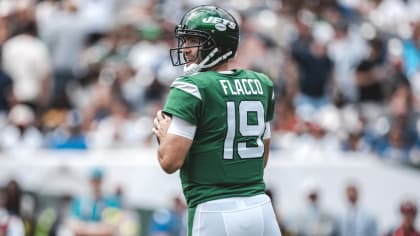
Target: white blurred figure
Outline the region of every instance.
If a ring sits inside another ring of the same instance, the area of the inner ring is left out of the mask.
[[[370,132],[366,127],[361,117],[353,105],[348,105],[340,110],[341,122],[341,127],[340,129],[342,133],[341,136],[343,139],[342,143],[342,147],[343,151],[356,152],[368,153],[372,151],[371,145],[372,139]]]
[[[88,136],[88,146],[94,148],[106,148],[129,147],[135,147],[145,143],[147,138],[152,134],[149,125],[152,121],[150,117],[136,117],[131,112],[128,104],[120,99],[116,99],[111,102],[111,114],[108,116],[98,121],[93,129]]]
[[[339,232],[338,230],[340,236],[374,236],[378,235],[377,229],[377,225],[375,219],[358,203],[359,197],[359,193],[357,185],[353,183],[347,185],[345,190],[347,205],[345,212],[342,213],[339,218]]]
[[[303,121],[303,127],[304,133],[294,139],[289,148],[295,152],[297,158],[306,160],[315,159],[324,159],[335,156],[337,155],[331,155],[340,151],[340,141],[339,136],[340,122],[339,111],[334,105],[327,105],[322,108],[308,113],[305,111],[298,111],[299,115]]]
[[[9,39],[3,44],[2,51],[2,64],[3,68],[11,77],[13,81],[13,94],[16,100],[20,102],[25,102],[37,105],[46,105],[49,98],[51,82],[51,58],[47,47],[41,40],[36,37],[35,22],[26,22],[20,33]]]
[[[320,203],[320,188],[316,180],[312,179],[305,181],[302,185],[302,193],[305,198],[306,202],[305,208],[299,213],[295,219],[292,219],[289,226],[293,233],[302,236],[323,236],[334,235],[335,231],[335,221],[333,217],[327,212],[323,209]]]
[[[334,63],[334,77],[336,80],[337,86],[340,92],[347,101],[354,102],[357,100],[357,94],[354,65],[359,63],[365,55],[367,48],[366,42],[354,28],[342,19],[334,25],[335,31],[335,36],[328,45],[328,54]],[[352,50],[347,50],[348,48],[352,48]]]
[[[74,0],[80,8],[80,13],[84,21],[88,23],[88,30],[93,33],[104,33],[110,31],[114,25],[115,21],[115,5],[117,1],[113,0]]]
[[[10,152],[14,154],[24,154],[40,148],[43,146],[43,136],[41,132],[36,128],[34,124],[35,120],[35,114],[29,106],[21,104],[13,106],[8,116],[9,120],[8,124],[1,129],[0,136],[0,148],[7,152]]]
[[[381,30],[396,34],[403,38],[407,38],[411,36],[410,23],[419,19],[420,17],[418,13],[420,9],[420,2],[416,0],[409,0],[405,1],[399,0],[382,0],[373,11],[369,12],[368,16],[371,21],[377,27]]]

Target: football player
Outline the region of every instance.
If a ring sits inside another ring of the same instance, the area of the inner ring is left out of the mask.
[[[213,236],[257,236],[276,236],[281,235],[269,196],[264,194],[265,186],[263,179],[263,172],[268,160],[270,139],[270,127],[269,122],[273,117],[275,101],[272,81],[264,74],[242,69],[230,69],[229,60],[235,56],[239,41],[239,25],[228,11],[216,6],[199,6],[187,11],[174,31],[179,46],[170,50],[173,66],[184,65],[185,74],[173,82],[163,111],[159,111],[155,117],[153,130],[159,142],[158,161],[165,172],[172,173],[179,169],[183,190],[188,206],[188,235]]]

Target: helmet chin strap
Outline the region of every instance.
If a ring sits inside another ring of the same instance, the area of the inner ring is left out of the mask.
[[[222,55],[209,64],[208,65],[204,65],[218,52],[218,48],[214,48],[203,60],[203,61],[198,64],[194,63],[192,63],[189,65],[185,65],[184,68],[184,74],[187,75],[199,72],[202,70],[200,69],[208,68],[212,67],[218,64],[221,60],[225,60],[227,58],[231,55],[232,55],[232,51],[230,51]]]

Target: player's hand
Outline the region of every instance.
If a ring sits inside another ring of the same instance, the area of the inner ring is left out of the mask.
[[[163,113],[162,110],[159,110],[156,115],[153,122],[153,132],[156,136],[158,143],[160,144],[161,140],[162,142],[166,135],[171,122],[171,118]]]

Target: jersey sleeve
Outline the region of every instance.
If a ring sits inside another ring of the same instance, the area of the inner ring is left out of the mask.
[[[200,92],[198,88],[190,79],[186,78],[176,79],[172,84],[166,103],[164,107],[163,112],[170,114],[188,122],[194,125],[197,125],[198,117],[201,106],[201,96]]]
[[[265,119],[266,122],[273,120],[275,111],[275,96],[273,83],[271,79],[265,74],[261,73],[257,73],[259,77],[260,77],[262,81],[267,87],[268,94],[269,94],[267,98],[268,98],[267,105],[267,111]]]

